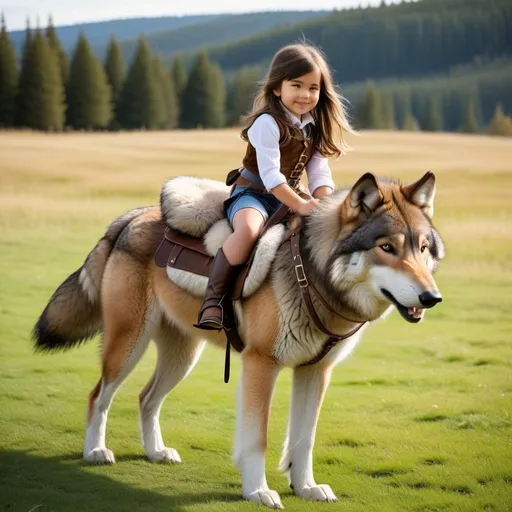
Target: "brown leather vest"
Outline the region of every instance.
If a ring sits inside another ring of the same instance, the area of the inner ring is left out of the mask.
[[[302,131],[296,128],[292,137],[287,144],[280,144],[280,171],[286,178],[289,183],[298,178],[300,181],[300,175],[314,153],[314,142],[312,137],[306,138],[302,135]],[[247,148],[246,154],[243,160],[243,167],[244,167],[255,174],[259,175],[256,153],[256,150],[249,141]],[[281,141],[284,135],[281,132]]]

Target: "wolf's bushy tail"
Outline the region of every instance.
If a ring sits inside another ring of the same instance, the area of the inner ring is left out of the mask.
[[[107,261],[120,235],[130,222],[144,212],[146,208],[137,208],[126,213],[111,223],[104,235],[87,257],[82,267],[74,272],[57,288],[33,329],[33,337],[35,344],[35,349],[39,351],[47,351],[66,350],[95,336],[102,329],[102,320],[100,300],[100,294],[102,278]]]

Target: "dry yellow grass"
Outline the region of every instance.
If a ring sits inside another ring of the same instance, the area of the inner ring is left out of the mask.
[[[245,146],[238,136],[238,130],[220,130],[216,131],[188,131],[97,134],[69,134],[49,135],[26,132],[0,132],[0,184],[3,192],[11,190],[20,182],[24,188],[43,185],[52,186],[71,183],[83,185],[86,191],[115,182],[120,188],[143,186],[149,189],[158,188],[159,181],[173,175],[190,174],[222,178],[227,171],[239,165]],[[380,175],[389,175],[409,179],[428,169],[434,170],[442,180],[445,173],[464,171],[468,174],[486,172],[497,178],[496,174],[511,175],[512,145],[508,139],[493,137],[444,134],[381,132],[367,132],[350,140],[354,150],[331,165],[338,184],[348,183],[362,173],[371,170]]]
[[[75,134],[48,135],[26,132],[0,132],[0,228],[27,226],[50,222],[57,228],[87,216],[91,221],[107,223],[112,217],[141,203],[157,204],[162,181],[176,175],[200,175],[222,180],[227,171],[240,165],[245,148],[236,130],[193,131]],[[438,181],[436,222],[449,242],[459,244],[468,238],[511,240],[510,220],[512,216],[512,143],[506,138],[445,134],[382,132],[367,132],[350,139],[354,151],[331,163],[335,181],[340,186],[350,184],[365,172],[371,171],[378,175],[395,177],[405,181],[414,180],[427,170],[435,171]],[[472,265],[465,257],[460,263]]]

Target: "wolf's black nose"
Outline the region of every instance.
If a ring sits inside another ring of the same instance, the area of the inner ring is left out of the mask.
[[[430,308],[434,306],[438,303],[442,301],[442,297],[439,291],[435,290],[433,291],[426,291],[419,295],[420,302],[427,308]]]

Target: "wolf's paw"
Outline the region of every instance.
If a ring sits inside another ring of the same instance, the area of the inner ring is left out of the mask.
[[[279,495],[276,491],[270,490],[261,490],[252,493],[244,497],[247,499],[256,504],[266,506],[270,508],[279,509],[284,509],[280,499]]]
[[[163,448],[165,449],[155,451],[147,454],[149,460],[153,462],[157,462],[174,464],[178,464],[182,462],[180,457],[178,453],[175,449],[171,448]]]
[[[86,453],[84,451],[84,460],[92,464],[115,464],[115,459],[114,455],[112,451],[106,448],[96,448]]]
[[[316,501],[333,502],[338,501],[330,486],[323,484],[325,485],[307,486],[301,489],[293,489],[294,494],[302,498]]]

